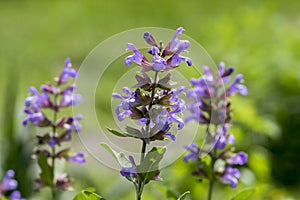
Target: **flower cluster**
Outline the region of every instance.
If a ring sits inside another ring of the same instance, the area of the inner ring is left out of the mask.
[[[149,54],[153,56],[152,61],[149,61],[133,44],[129,43],[127,44],[127,48],[135,53],[125,58],[125,65],[130,66],[134,62],[143,68],[142,71],[145,72],[153,70],[154,71],[164,71],[169,70],[173,68],[178,67],[181,62],[186,62],[190,66],[192,65],[192,61],[190,58],[180,55],[184,51],[190,46],[190,42],[187,40],[179,40],[178,38],[181,33],[185,30],[181,27],[179,27],[170,42],[163,49],[163,44],[157,42],[150,32],[144,32],[144,38],[146,42],[152,46],[148,51]]]
[[[198,79],[191,79],[191,83],[194,87],[187,92],[187,97],[192,99],[192,103],[187,106],[191,114],[186,119],[187,122],[193,120],[206,126],[207,141],[210,147],[206,148],[199,148],[197,144],[193,143],[189,146],[185,147],[188,153],[184,158],[185,163],[192,159],[192,161],[199,164],[197,170],[192,173],[201,179],[206,178],[211,180],[209,181],[219,180],[225,184],[229,184],[233,189],[237,186],[240,173],[238,169],[233,167],[237,165],[244,165],[247,161],[247,154],[243,152],[234,153],[234,148],[226,148],[228,144],[233,144],[235,140],[234,136],[229,132],[231,116],[230,101],[229,97],[237,93],[244,95],[247,95],[247,88],[241,82],[243,77],[241,74],[237,75],[232,83],[227,88],[226,86],[230,81],[230,77],[234,70],[232,67],[226,69],[224,62],[220,63],[218,72],[214,73],[209,67],[204,67],[204,75]],[[208,164],[204,160],[205,155],[209,155],[211,168],[205,166]],[[212,172],[207,169],[213,169]],[[214,126],[213,130],[210,126]]]
[[[36,180],[37,190],[43,186],[55,187],[61,189],[66,189],[70,188],[69,179],[59,179],[55,180],[54,175],[54,163],[55,159],[64,159],[70,162],[76,162],[82,164],[86,163],[85,162],[84,154],[82,152],[75,154],[70,152],[70,148],[63,148],[61,143],[70,142],[72,138],[72,132],[77,132],[78,134],[81,130],[81,126],[78,122],[82,119],[82,115],[73,116],[59,115],[62,108],[71,107],[82,101],[80,94],[72,94],[76,87],[75,84],[68,84],[69,80],[78,76],[78,73],[75,69],[71,68],[71,63],[70,59],[66,59],[63,70],[59,77],[55,78],[55,84],[44,84],[40,86],[41,93],[34,87],[29,87],[30,96],[25,99],[25,107],[24,111],[27,115],[23,121],[23,125],[33,124],[38,127],[48,128],[46,133],[41,135],[37,135],[38,148],[35,152],[38,159],[38,162],[42,170],[49,170],[53,179],[53,180],[44,180],[42,174],[39,179]],[[51,160],[52,166],[48,164],[47,160]],[[46,163],[46,167],[42,164]],[[66,181],[62,184],[62,180]],[[48,115],[52,112],[51,116]]]
[[[158,140],[164,140],[169,138],[174,141],[176,139],[174,131],[181,130],[184,126],[184,120],[180,117],[186,106],[185,101],[179,97],[184,93],[185,87],[180,87],[174,88],[175,82],[171,81],[171,72],[161,76],[159,73],[165,72],[177,67],[184,61],[189,66],[193,65],[191,59],[180,54],[190,46],[189,41],[177,39],[182,32],[184,28],[180,27],[176,31],[175,35],[168,44],[164,47],[162,42],[158,43],[154,38],[150,32],[144,32],[144,40],[152,46],[148,50],[148,55],[151,59],[145,56],[131,43],[127,43],[127,48],[134,53],[125,58],[125,64],[128,66],[135,63],[143,69],[135,77],[137,83],[132,91],[128,86],[122,89],[123,94],[113,92],[112,97],[121,101],[117,106],[115,112],[119,121],[123,121],[126,118],[137,121],[138,128],[134,127],[126,126],[126,132],[122,133],[109,129],[109,131],[116,135],[126,137],[131,137],[141,139],[143,144],[140,163],[138,166],[131,155],[126,165],[122,164],[121,175],[125,177],[129,180],[134,183],[137,192],[137,196],[141,195],[144,185],[151,180],[158,180],[160,172],[158,168],[159,163],[163,156],[165,149],[161,147],[155,147],[146,154],[146,147],[150,142]],[[154,72],[154,79],[148,75]]]
[[[16,189],[18,185],[18,183],[14,178],[15,172],[12,170],[8,170],[6,173],[5,177],[3,179],[2,183],[0,183],[0,199],[4,198],[6,193],[9,192],[10,194],[8,197],[9,199],[14,200],[25,200],[25,199],[21,197],[21,193],[17,190]]]

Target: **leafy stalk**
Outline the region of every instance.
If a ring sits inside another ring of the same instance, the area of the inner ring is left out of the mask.
[[[157,81],[158,77],[158,73],[156,70],[153,85],[153,86],[151,94],[151,99],[148,109],[149,111],[153,105],[155,92],[156,88]],[[141,198],[143,190],[145,184],[144,180],[139,179],[138,184],[136,188],[137,189],[136,194],[137,194],[136,198],[137,200],[141,200]],[[147,144],[145,140],[146,139],[142,139],[142,146],[141,155],[140,164],[141,166],[144,160]],[[147,129],[149,136],[150,134],[150,119],[148,119],[146,125],[146,131]]]

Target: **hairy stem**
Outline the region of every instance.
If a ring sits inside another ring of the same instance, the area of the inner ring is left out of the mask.
[[[214,177],[214,167],[216,160],[216,153],[217,153],[215,148],[214,148],[211,153],[210,155],[211,157],[211,167],[212,175],[209,183],[208,194],[207,200],[211,200],[212,198],[213,189],[214,185],[215,178]]]
[[[54,146],[51,148],[52,150],[51,163],[52,167],[52,171],[53,177],[51,191],[52,195],[52,199],[55,200],[56,196],[55,187],[55,167],[56,151],[55,146]],[[57,112],[56,107],[57,95],[54,96],[54,102],[53,100],[54,106],[53,120],[52,123],[53,121],[52,129],[52,133],[55,137],[56,130],[56,126]]]
[[[151,100],[148,107],[148,111],[150,111],[151,107],[153,106],[155,93],[157,80],[158,78],[158,72],[155,72],[155,75],[153,85],[154,83],[151,93]],[[139,180],[138,183],[138,185],[136,189],[136,200],[141,200],[141,195],[142,197],[143,190],[145,183],[144,184],[143,180]],[[141,155],[140,164],[142,164],[143,163],[146,151],[147,144],[145,139],[146,138],[142,139],[142,146]],[[148,119],[146,125],[146,130],[148,134],[146,135],[150,135],[150,119]]]

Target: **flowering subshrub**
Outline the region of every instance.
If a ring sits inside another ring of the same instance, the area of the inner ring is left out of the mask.
[[[248,158],[245,152],[236,152],[234,147],[228,147],[235,143],[235,138],[229,131],[231,124],[231,110],[230,97],[236,93],[247,95],[247,87],[240,83],[244,77],[239,74],[230,82],[230,77],[234,71],[232,67],[226,68],[224,63],[220,63],[217,73],[208,67],[203,67],[204,75],[198,79],[190,79],[193,88],[187,90],[182,86],[176,86],[170,71],[182,65],[192,66],[192,60],[182,55],[190,46],[190,41],[178,39],[184,29],[179,27],[170,41],[165,45],[155,39],[151,33],[145,32],[143,38],[151,46],[145,55],[131,43],[127,43],[127,49],[133,53],[125,58],[124,63],[128,66],[135,64],[142,68],[135,75],[136,84],[133,88],[123,87],[121,92],[114,92],[111,97],[117,100],[118,104],[115,109],[115,114],[119,122],[128,120],[134,123],[125,124],[122,130],[115,130],[107,128],[110,133],[122,138],[127,137],[141,141],[140,159],[138,160],[131,155],[127,156],[123,153],[114,151],[108,144],[101,143],[114,157],[120,165],[120,175],[132,183],[135,189],[137,200],[141,200],[145,185],[152,181],[161,180],[160,176],[161,170],[160,165],[166,151],[166,146],[158,146],[152,142],[166,140],[175,141],[177,131],[183,129],[186,123],[194,121],[205,127],[206,141],[201,147],[195,142],[184,147],[188,152],[183,158],[186,163],[191,159],[198,167],[191,173],[200,180],[207,179],[210,183],[208,195],[208,200],[212,198],[213,186],[215,182],[221,182],[235,188],[241,175],[237,166],[246,164]],[[71,153],[71,148],[66,144],[72,140],[72,132],[80,132],[82,128],[79,122],[83,116],[65,116],[61,110],[65,108],[74,106],[83,99],[79,94],[73,94],[76,84],[69,84],[69,79],[78,77],[78,72],[71,67],[70,59],[67,59],[62,72],[59,77],[55,78],[55,84],[45,84],[40,87],[41,93],[34,87],[29,88],[30,96],[26,98],[24,111],[27,115],[23,122],[24,126],[31,124],[46,131],[37,135],[37,146],[34,154],[41,171],[36,181],[36,191],[43,187],[50,187],[52,192],[52,198],[55,199],[57,189],[62,190],[70,190],[72,180],[66,173],[58,174],[55,169],[55,160],[60,159],[70,162],[85,163],[85,156],[83,152]],[[13,175],[10,170],[0,186],[0,196],[7,190],[16,190],[16,181],[12,179]],[[73,200],[86,199],[102,199],[92,187],[81,191]],[[11,193],[11,199],[21,199],[19,192],[15,191]],[[190,192],[185,192],[177,200],[184,199],[188,196]],[[184,119],[182,114],[187,108],[189,115]],[[185,95],[191,100],[188,104],[182,99]]]
[[[59,77],[55,78],[55,84],[53,85],[49,83],[41,85],[41,93],[34,87],[29,87],[30,96],[26,98],[24,111],[27,115],[23,122],[24,127],[29,124],[45,129],[45,133],[37,135],[37,147],[34,153],[41,171],[38,178],[35,180],[36,184],[35,191],[39,191],[40,188],[45,187],[51,187],[53,199],[55,196],[55,189],[68,190],[72,189],[71,184],[72,179],[68,177],[66,173],[60,174],[55,174],[55,159],[63,159],[69,162],[76,162],[80,164],[85,164],[85,156],[83,152],[75,153],[71,153],[71,148],[63,144],[71,141],[73,132],[79,133],[81,130],[81,126],[78,122],[82,119],[82,115],[72,116],[60,115],[60,111],[65,108],[74,106],[82,100],[81,96],[78,94],[72,94],[75,88],[75,84],[69,84],[69,79],[78,77],[78,72],[72,68],[70,59],[66,59],[64,68]]]
[[[176,126],[178,130],[184,128],[184,121],[180,117],[182,112],[185,108],[185,101],[178,96],[186,89],[182,86],[175,88],[173,87],[170,73],[162,77],[159,75],[163,73],[179,66],[181,62],[185,62],[189,66],[193,65],[190,58],[182,56],[181,53],[190,46],[189,40],[178,40],[179,35],[183,32],[183,28],[181,27],[176,30],[175,35],[168,44],[164,47],[161,41],[159,44],[154,38],[150,32],[144,32],[144,38],[147,43],[151,45],[147,52],[152,56],[152,60],[148,60],[133,44],[128,43],[126,47],[134,53],[125,58],[125,64],[128,66],[134,62],[141,67],[141,72],[135,76],[137,83],[133,91],[126,87],[122,88],[123,94],[113,93],[112,97],[122,100],[116,108],[115,112],[119,121],[123,121],[127,117],[138,122],[139,126],[138,128],[127,126],[125,127],[126,131],[125,133],[109,129],[113,134],[123,137],[132,137],[141,140],[142,144],[140,163],[137,164],[133,157],[125,158],[124,154],[114,152],[122,168],[120,174],[132,182],[136,190],[136,199],[141,199],[144,186],[153,180],[160,180],[160,173],[159,164],[162,159],[165,152],[165,147],[157,146],[147,152],[147,145],[154,141],[170,139],[175,141],[176,137],[171,130],[171,126]],[[154,78],[149,77],[150,72],[154,72]]]
[[[190,83],[195,87],[188,90],[187,95],[193,101],[187,106],[191,114],[186,118],[186,122],[193,120],[206,127],[206,145],[200,147],[195,143],[185,147],[188,151],[188,155],[184,156],[184,161],[187,162],[191,160],[196,163],[198,167],[192,172],[193,176],[198,176],[199,180],[206,179],[210,180],[210,185],[208,199],[211,199],[213,184],[217,181],[228,184],[233,188],[237,186],[240,175],[239,169],[234,166],[243,165],[247,162],[248,157],[245,152],[241,152],[235,153],[234,147],[228,148],[229,144],[234,144],[235,140],[234,135],[229,133],[229,129],[231,125],[231,106],[229,97],[237,93],[244,95],[247,95],[247,88],[241,82],[243,77],[241,74],[237,75],[232,83],[228,86],[227,86],[230,81],[230,77],[234,70],[232,67],[226,69],[224,62],[220,63],[218,72],[213,72],[210,68],[205,66],[203,69],[204,75],[198,79],[191,79]]]

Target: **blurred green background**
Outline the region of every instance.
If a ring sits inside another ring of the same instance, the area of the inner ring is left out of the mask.
[[[22,193],[29,199],[46,199],[47,190],[40,194],[32,194],[32,181],[35,177],[36,164],[31,160],[35,129],[21,128],[23,103],[30,85],[38,86],[48,80],[52,80],[60,71],[65,58],[70,56],[74,67],[78,68],[90,51],[102,41],[113,35],[126,30],[139,27],[161,27],[173,29],[183,26],[187,35],[193,38],[203,46],[217,63],[223,61],[229,65],[233,65],[238,73],[243,73],[249,90],[249,97],[237,97],[233,99],[234,126],[232,130],[237,139],[237,149],[249,152],[249,164],[243,170],[238,189],[232,190],[228,186],[216,185],[214,199],[227,199],[243,188],[255,187],[256,191],[252,199],[300,199],[300,133],[300,3],[294,0],[278,1],[271,0],[259,1],[199,1],[189,0],[181,1],[131,0],[108,1],[98,0],[86,1],[82,0],[72,1],[64,0],[58,1],[12,0],[0,1],[0,96],[0,125],[1,129],[0,136],[0,178],[9,167],[15,169]],[[108,199],[133,199],[134,193],[133,187],[115,171],[104,167],[90,156],[88,164],[82,167],[69,166],[68,170],[75,179],[75,191],[66,193],[60,199],[71,199],[75,192],[89,186],[95,187],[99,193]],[[206,195],[207,183],[199,184],[195,178],[189,175],[190,171],[181,159],[162,172],[163,182],[149,184],[145,190],[144,199],[165,199],[163,192],[164,188],[168,188],[178,194],[190,189],[194,199],[203,199]],[[79,139],[75,137],[76,148],[82,150]],[[106,109],[97,104],[97,109]]]

